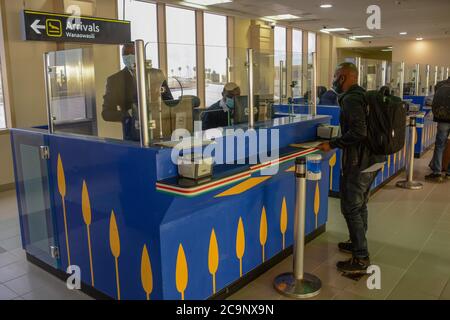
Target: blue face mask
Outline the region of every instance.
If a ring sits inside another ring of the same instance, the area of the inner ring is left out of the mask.
[[[235,105],[235,100],[233,98],[229,98],[227,97],[225,102],[228,108],[233,109]]]
[[[126,55],[122,56],[123,62],[128,69],[133,70],[135,69],[135,55],[133,54],[129,54],[131,55]]]

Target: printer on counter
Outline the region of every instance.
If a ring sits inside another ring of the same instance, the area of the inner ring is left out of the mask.
[[[322,139],[329,140],[330,140],[339,136],[340,134],[340,127],[331,125],[322,124],[317,127],[317,136]]]

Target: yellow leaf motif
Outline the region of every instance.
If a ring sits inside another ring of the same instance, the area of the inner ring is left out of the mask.
[[[213,228],[211,233],[210,240],[209,248],[208,261],[208,266],[210,274],[213,275],[217,272],[219,263],[219,256],[218,245],[216,235],[214,230]]]
[[[394,155],[394,170],[396,168],[397,156],[396,152]]]
[[[82,194],[82,212],[84,221],[86,225],[90,225],[91,223],[91,209],[89,196],[87,186],[85,181],[83,179]]]
[[[331,157],[329,161],[329,165],[330,167],[334,167],[336,164],[337,157],[335,152],[332,157]]]
[[[116,259],[120,256],[120,241],[118,229],[114,211],[111,212],[110,225],[110,246],[112,254]]]
[[[238,259],[242,259],[243,256],[245,251],[245,235],[243,223],[241,216],[239,219],[237,232],[236,241],[236,254],[238,258]]]
[[[153,289],[153,280],[152,269],[149,254],[146,246],[145,244],[142,251],[141,264],[141,280],[144,291],[146,292],[147,297],[148,301],[151,293],[152,293]]]
[[[315,192],[314,205],[314,212],[316,216],[318,215],[320,208],[320,193],[319,184],[317,181],[316,186]]]
[[[389,155],[388,158],[388,165],[387,163],[388,170],[390,170],[391,164],[391,155]]]
[[[184,293],[187,287],[188,281],[188,268],[185,253],[182,244],[179,245],[179,246],[176,265],[176,283],[177,291],[181,293],[182,297],[183,301],[184,299]]]
[[[282,234],[285,234],[287,229],[288,219],[287,207],[286,203],[286,199],[283,197],[281,212],[280,221],[280,229]]]
[[[57,169],[57,173],[58,189],[60,194],[63,199],[66,195],[66,186],[65,175],[61,157],[59,153],[58,156]]]
[[[267,233],[268,229],[267,222],[267,217],[265,207],[263,207],[261,215],[260,224],[260,243],[263,247],[266,244],[267,240]]]

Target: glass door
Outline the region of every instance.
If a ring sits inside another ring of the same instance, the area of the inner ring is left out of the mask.
[[[13,141],[16,180],[18,189],[17,193],[20,219],[23,246],[26,252],[53,267],[57,268],[58,264],[58,260],[54,253],[55,244],[54,221],[51,209],[50,201],[48,171],[47,167],[48,157],[46,150],[45,136],[39,133],[32,135],[28,132],[24,135],[17,131],[12,133]]]

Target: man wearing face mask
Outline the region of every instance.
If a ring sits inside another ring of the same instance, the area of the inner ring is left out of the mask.
[[[235,98],[240,96],[240,90],[239,86],[235,83],[227,83],[224,87],[222,94],[222,99],[217,102],[206,109],[201,115],[202,127],[203,130],[233,125],[234,119],[235,109],[234,111],[235,103]]]
[[[123,46],[122,51],[122,60],[125,66],[122,70],[110,76],[107,80],[103,104],[102,116],[105,121],[121,122],[123,126],[123,134],[125,140],[139,140],[139,134],[138,130],[133,130],[131,120],[133,116],[133,108],[137,109],[138,100],[137,95],[135,52],[134,43],[128,43]],[[174,100],[166,81],[163,81],[161,89],[161,98],[165,101]]]
[[[368,215],[367,204],[371,187],[378,173],[383,166],[386,159],[385,156],[374,155],[367,144],[367,123],[368,107],[365,97],[365,90],[358,85],[358,69],[353,63],[343,63],[338,66],[334,76],[333,88],[338,94],[338,101],[341,109],[340,122],[342,136],[317,146],[321,150],[327,152],[335,148],[342,148],[342,169],[340,183],[340,194],[341,210],[347,224],[350,237],[350,241],[338,243],[339,249],[343,252],[352,254],[352,258],[346,261],[337,262],[338,270],[347,274],[364,274],[370,263],[366,234],[368,226]]]

